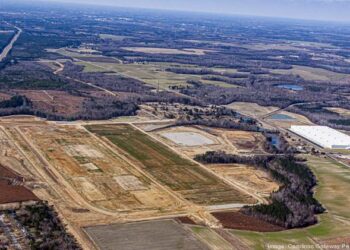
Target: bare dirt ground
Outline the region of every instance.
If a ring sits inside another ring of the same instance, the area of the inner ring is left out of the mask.
[[[263,171],[250,166],[239,164],[231,164],[229,165],[209,165],[208,167],[218,174],[230,180],[240,184],[244,188],[254,193],[262,198],[267,199],[271,193],[278,190],[279,184],[273,181],[271,177],[267,173]]]
[[[162,210],[166,211],[176,209],[176,203],[173,203],[170,197],[159,189],[147,179],[126,162],[109,150],[104,147],[82,128],[49,126],[37,127],[23,126],[19,128],[25,136],[30,140],[53,168],[52,170],[58,173],[63,177],[70,187],[74,189],[88,202],[93,206],[100,209],[112,212],[123,211]]]

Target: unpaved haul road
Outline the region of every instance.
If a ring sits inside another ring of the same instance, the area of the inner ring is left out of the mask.
[[[0,62],[1,62],[6,58],[8,54],[11,50],[14,44],[17,40],[21,34],[22,33],[22,29],[21,29],[17,27],[14,27],[18,30],[17,31],[15,35],[8,44],[3,50],[0,55]]]

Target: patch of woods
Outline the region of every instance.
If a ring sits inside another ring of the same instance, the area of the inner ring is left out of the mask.
[[[304,159],[298,158],[292,155],[276,156],[242,156],[230,154],[223,152],[217,152],[211,151],[201,155],[196,155],[195,160],[205,164],[233,164],[233,163],[250,165],[266,171],[275,181],[281,184],[279,190],[271,194],[269,204],[261,204],[242,208],[241,212],[245,214],[285,228],[295,228],[308,226],[317,223],[317,219],[316,215],[324,212],[325,210],[319,202],[314,197],[313,189],[317,183],[315,176],[306,164]]]
[[[210,107],[205,109],[199,108],[185,108],[181,110],[182,114],[176,122],[176,126],[200,125],[204,126],[221,128],[234,129],[249,131],[255,131],[253,132],[262,131],[255,119],[245,116],[228,108],[215,106]]]
[[[30,249],[50,249],[75,250],[82,249],[73,236],[67,231],[66,227],[60,219],[57,213],[53,207],[44,202],[40,202],[35,205],[31,205],[19,210],[11,210],[7,212],[12,214],[16,221],[23,227],[26,232],[29,243]]]

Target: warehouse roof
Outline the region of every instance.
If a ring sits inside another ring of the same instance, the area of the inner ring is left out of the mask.
[[[325,148],[349,148],[350,150],[350,136],[340,132],[336,130],[329,127],[323,126],[291,126],[290,131],[291,131],[307,139],[316,144]]]

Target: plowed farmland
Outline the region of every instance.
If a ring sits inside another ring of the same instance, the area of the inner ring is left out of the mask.
[[[144,133],[129,125],[95,125],[85,127],[90,131],[110,142],[127,153],[130,159],[140,163],[144,169],[154,177],[157,181],[179,193],[188,200],[201,205],[208,205],[234,203],[246,204],[256,202],[252,198],[244,194],[220,180],[219,178],[203,169],[198,165],[189,160],[183,158],[167,147]]]

